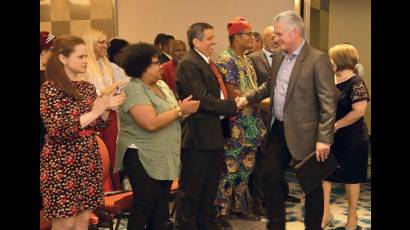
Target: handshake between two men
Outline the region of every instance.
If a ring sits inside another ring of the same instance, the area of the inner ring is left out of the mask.
[[[237,108],[238,111],[242,110],[244,107],[248,105],[248,101],[246,97],[244,96],[237,96],[235,99],[236,104]],[[255,105],[260,108],[266,112],[270,111],[269,110],[270,103],[270,99],[269,97],[262,100],[258,103]]]

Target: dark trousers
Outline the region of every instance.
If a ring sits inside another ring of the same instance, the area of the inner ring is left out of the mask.
[[[125,154],[123,162],[126,174],[128,176],[133,192],[134,203],[129,216],[127,230],[141,230],[145,229],[152,230],[162,230],[166,229],[165,221],[167,217],[166,213],[168,213],[169,208],[168,203],[172,181],[164,180],[155,180],[148,175],[141,163],[138,156],[138,150],[128,148]]]
[[[181,159],[182,167],[180,182],[181,180],[181,186],[176,198],[176,228],[179,230],[194,230],[198,229],[209,230],[217,229],[216,218],[217,211],[213,204],[216,196],[221,169],[222,164],[223,150],[206,150],[182,149]]]
[[[262,162],[256,163],[258,161],[262,161],[263,159],[263,154],[260,150],[260,148],[259,147],[256,153],[256,157],[255,168],[249,177],[248,186],[251,197],[252,195],[253,202],[253,206],[256,207],[262,207],[263,205],[263,196],[262,175],[262,170],[260,166],[262,165]],[[288,184],[284,179],[283,184],[285,190],[284,194],[285,200],[286,200],[289,194],[289,186]]]
[[[248,184],[249,191],[251,196],[252,196],[253,202],[253,206],[260,207],[261,207],[263,203],[263,195],[262,176],[262,172],[261,167],[256,167],[261,165],[261,162],[257,163],[257,161],[261,161],[262,159],[262,154],[263,154],[260,150],[260,148],[258,148],[255,158],[255,167],[251,174],[249,175]]]
[[[286,225],[285,198],[284,174],[292,158],[289,152],[284,135],[284,127],[282,122],[275,121],[272,127],[263,160],[262,165],[258,166],[262,168],[262,179],[264,199],[264,205],[267,212],[268,221],[267,228],[271,230],[284,230]],[[321,224],[323,212],[323,190],[321,184],[306,195],[305,204],[305,212],[304,221],[306,230],[321,230]]]

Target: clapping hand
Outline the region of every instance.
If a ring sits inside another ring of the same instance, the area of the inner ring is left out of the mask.
[[[123,81],[119,81],[114,83],[110,86],[101,91],[102,95],[108,96],[109,95],[113,96],[116,93],[117,89],[122,89],[127,83],[127,81],[121,80]]]
[[[108,98],[108,109],[115,110],[124,102],[125,98],[125,93],[121,93],[121,94],[114,96],[107,96]]]
[[[101,96],[96,99],[93,104],[92,111],[94,111],[98,114],[100,115],[102,114],[108,109],[109,101],[107,96]]]
[[[193,113],[197,112],[198,108],[199,110],[200,101],[196,100],[192,100],[192,95],[189,96],[181,101],[179,101],[179,107],[181,108],[183,115],[189,115]]]

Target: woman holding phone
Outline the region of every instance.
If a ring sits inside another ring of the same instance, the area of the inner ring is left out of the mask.
[[[118,87],[121,88],[126,84],[126,80],[121,80],[114,78],[112,67],[107,55],[108,42],[107,35],[102,31],[91,28],[84,32],[83,37],[87,47],[88,61],[88,66],[86,74],[84,76],[85,80],[88,81],[94,85],[98,96],[112,94]],[[100,134],[108,150],[110,156],[111,164],[115,164],[115,157],[116,141],[118,134],[118,124],[116,108],[110,111],[110,116],[111,122]],[[117,189],[121,189],[121,185],[119,175],[112,175],[114,186]]]

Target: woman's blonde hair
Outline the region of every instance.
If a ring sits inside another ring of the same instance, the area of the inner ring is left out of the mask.
[[[101,62],[101,69],[97,61],[94,50],[94,46],[99,40],[102,36],[106,36],[104,32],[91,28],[86,30],[83,35],[83,39],[87,47],[88,61],[87,73],[85,77],[84,76],[85,80],[91,82],[95,86],[97,90],[97,94],[100,94],[100,91],[110,86],[114,83],[113,74],[113,70],[110,62],[107,56],[102,57],[98,60]]]
[[[354,71],[357,74],[356,64],[358,63],[359,57],[358,53],[355,47],[349,44],[337,44],[329,49],[329,55],[336,67],[336,72],[338,72],[346,69],[350,69]]]

